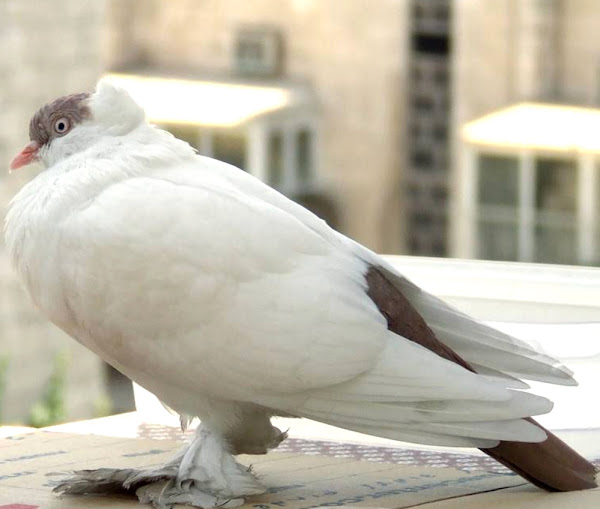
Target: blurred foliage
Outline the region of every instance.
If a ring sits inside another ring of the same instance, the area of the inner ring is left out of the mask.
[[[7,371],[8,371],[8,357],[3,355],[0,359],[0,423],[2,423],[3,419],[2,413],[4,396],[5,392]]]
[[[66,421],[66,407],[65,403],[66,391],[66,377],[68,369],[69,359],[67,351],[61,351],[55,355],[54,362],[54,368],[42,397],[39,401],[35,403],[30,412],[28,424],[34,427],[46,427]]]

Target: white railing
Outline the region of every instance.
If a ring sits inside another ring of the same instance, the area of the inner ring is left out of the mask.
[[[540,323],[565,323],[600,322],[600,268],[565,266],[522,263],[397,256],[387,256],[388,260],[401,272],[418,285],[472,315],[485,321]]]

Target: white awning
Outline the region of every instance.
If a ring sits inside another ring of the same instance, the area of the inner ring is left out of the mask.
[[[494,147],[499,148],[541,150],[547,151],[600,153],[600,109],[546,104],[522,103],[490,114],[464,125],[461,131],[462,138],[465,142],[480,147]]]
[[[201,81],[129,74],[110,74],[104,75],[104,78],[128,91],[131,95],[146,111],[148,118],[151,122],[189,124],[223,127],[239,125],[255,117],[305,103],[306,94],[301,91],[286,87],[253,85],[212,81]]]

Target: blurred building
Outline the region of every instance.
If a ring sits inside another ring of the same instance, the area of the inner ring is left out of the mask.
[[[408,44],[409,2],[394,0],[278,0],[209,0],[198,2],[183,0],[111,1],[109,64],[113,77],[147,107],[150,119],[190,142],[201,152],[236,164],[323,216],[330,224],[376,250],[398,252],[404,248],[404,224],[400,177],[406,155],[405,106],[409,53]]]
[[[598,132],[600,112],[600,4],[593,0],[497,0],[493,2],[462,0],[453,3],[452,127],[452,163],[451,256],[575,264],[600,264],[600,181]]]
[[[600,17],[600,3],[583,0],[498,0],[493,2],[438,0],[310,0],[252,1],[234,0],[125,2],[112,0],[109,69],[151,109],[158,109],[151,118],[189,141],[203,153],[235,163],[300,202],[312,207],[334,226],[375,250],[413,254],[564,263],[598,263],[597,185],[593,156],[586,164],[575,147],[556,149],[553,138],[546,138],[542,147],[502,144],[502,139],[476,139],[466,136],[463,126],[491,113],[524,101],[594,106],[598,101],[596,34]],[[523,121],[522,116],[503,119],[508,132]],[[534,106],[528,110],[528,118],[544,113]],[[562,121],[545,117],[534,125]],[[189,85],[186,90],[173,80],[183,80]],[[231,120],[231,109],[240,115]]]
[[[445,256],[448,251],[447,237],[448,225],[448,197],[450,160],[451,98],[453,64],[452,41],[453,13],[451,0],[411,0],[407,21],[409,42],[407,60],[408,64],[406,110],[406,152],[401,171],[403,178],[402,201],[405,205],[404,218],[406,226],[406,251],[411,254],[431,256]]]
[[[2,50],[0,61],[0,195],[3,208],[22,185],[33,177],[31,168],[8,175],[8,162],[28,141],[28,126],[31,115],[43,104],[68,92],[92,89],[102,69],[102,36],[104,25],[104,1],[57,0],[48,2],[0,0],[0,46]],[[41,400],[53,373],[66,375],[66,389],[63,395],[68,415],[72,419],[92,416],[98,406],[103,404],[104,367],[97,357],[47,322],[34,307],[18,281],[3,250],[0,254],[0,366],[4,366],[0,379],[0,415],[3,422],[27,422],[32,408]],[[65,373],[61,373],[61,360],[66,354],[67,362]]]

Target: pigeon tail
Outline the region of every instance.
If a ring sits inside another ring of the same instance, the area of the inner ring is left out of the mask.
[[[552,433],[544,428],[531,418],[524,419],[540,428],[548,435],[546,441],[533,443],[508,441],[500,441],[497,446],[490,448],[481,448],[482,451],[537,486],[548,491],[570,491],[590,489],[598,487],[598,471],[595,466]],[[432,351],[441,357],[456,363],[473,372],[477,372],[470,363],[448,346],[441,342],[419,313],[398,287],[385,276],[385,271],[371,265],[366,275],[368,294],[388,322],[388,329]]]
[[[571,491],[597,488],[598,469],[555,435],[538,424],[534,419],[528,418],[527,420],[543,429],[549,437],[544,442],[536,443],[529,443],[502,441],[495,447],[481,450],[510,469],[537,486],[548,491]]]

